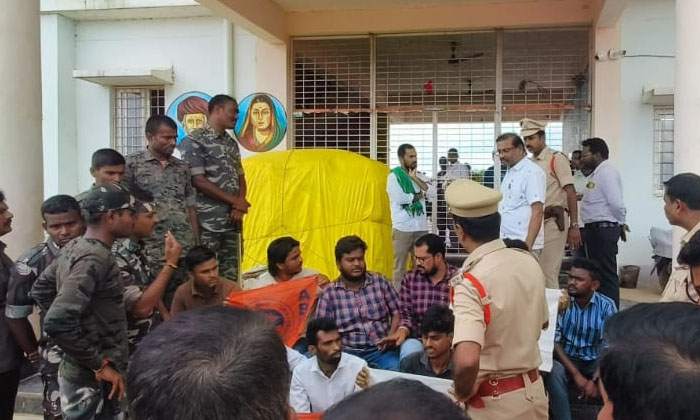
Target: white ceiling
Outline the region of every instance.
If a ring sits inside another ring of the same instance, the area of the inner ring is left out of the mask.
[[[427,7],[445,5],[483,4],[512,3],[532,1],[534,0],[272,0],[285,10],[290,12],[297,11],[343,10],[368,9],[375,9],[406,6],[409,7]]]

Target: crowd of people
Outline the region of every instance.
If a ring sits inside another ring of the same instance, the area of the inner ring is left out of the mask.
[[[96,183],[78,196],[58,195],[45,200],[40,210],[47,238],[12,262],[0,246],[0,420],[11,419],[23,364],[42,376],[44,419],[248,419],[293,419],[304,413],[322,415],[328,420],[349,418],[458,419],[571,419],[571,392],[581,400],[600,400],[602,419],[696,419],[700,413],[692,397],[700,386],[700,347],[693,332],[700,323],[700,176],[679,173],[666,183],[664,211],[670,223],[686,229],[678,262],[661,300],[681,302],[637,305],[618,314],[617,244],[627,231],[619,172],[608,162],[608,145],[600,138],[587,139],[572,160],[546,146],[544,123],[530,119],[521,120],[521,135],[507,132],[495,140],[496,151],[507,170],[499,191],[471,180],[471,166],[459,162],[457,149],[448,151],[445,184],[437,186],[417,172],[417,151],[410,143],[398,147],[399,167],[392,169],[386,183],[391,206],[394,267],[392,279],[368,269],[364,258],[369,245],[356,234],[337,239],[334,252],[339,276],[334,279],[304,266],[300,241],[288,236],[273,239],[267,250],[267,265],[240,276],[242,222],[250,207],[238,144],[225,131],[234,127],[239,110],[235,99],[218,94],[209,101],[206,125],[190,132],[180,145],[182,160],[174,157],[178,127],[169,117],[154,115],[146,123],[147,148],[125,157],[110,148],[94,152],[90,171]],[[222,306],[227,296],[238,291],[260,289],[308,277],[315,277],[319,294],[310,320],[293,345],[285,346],[276,327],[260,312]],[[550,317],[544,289],[559,289],[559,274],[566,244],[579,255],[571,264],[555,327],[554,361],[550,372],[540,372],[542,361],[538,340]],[[430,234],[426,200],[443,200],[453,222],[450,230],[468,256],[460,268],[449,262],[443,229]],[[413,380],[398,379],[377,384],[373,368],[453,381],[449,397]],[[11,198],[0,193],[0,237],[12,230]],[[38,340],[28,317],[39,307],[40,335]]]

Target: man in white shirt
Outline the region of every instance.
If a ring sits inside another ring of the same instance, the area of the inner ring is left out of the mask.
[[[688,244],[690,240],[700,229],[700,176],[693,173],[682,173],[674,176],[664,183],[665,187],[664,202],[664,212],[670,224],[681,227],[687,231],[681,239],[680,247],[682,251]],[[661,302],[676,301],[698,303],[700,299],[699,295],[690,278],[690,267],[684,264],[675,266],[661,298]],[[695,280],[700,283],[700,276]]]
[[[585,228],[583,233],[584,251],[588,258],[598,263],[601,269],[601,278],[599,292],[611,298],[615,304],[619,308],[619,281],[616,256],[618,252],[618,241],[621,237],[625,242],[626,216],[626,209],[623,201],[622,184],[620,174],[608,160],[609,150],[604,140],[599,138],[591,138],[582,142],[582,160],[584,165],[591,170],[581,202],[581,217]]]
[[[342,352],[341,335],[333,318],[318,318],[313,320],[308,324],[307,331],[309,350],[314,356],[298,364],[293,371],[290,393],[290,404],[297,413],[313,413],[324,412],[333,405],[355,392],[365,388],[369,385],[369,372],[366,361],[358,357]]]
[[[544,233],[543,224],[546,178],[545,173],[534,163],[526,157],[525,146],[522,139],[515,133],[505,133],[497,138],[496,144],[499,157],[502,163],[508,166],[508,170],[501,184],[501,191],[503,198],[499,205],[499,212],[502,218],[501,223],[501,238],[519,239],[525,242],[532,251],[539,253],[544,245]]]
[[[430,201],[435,201],[437,197],[437,191],[435,187],[419,177],[417,170],[417,152],[411,144],[401,144],[398,149],[398,158],[401,165],[393,169],[387,177],[387,192],[389,196],[392,220],[392,243],[394,250],[393,282],[396,290],[400,289],[402,280],[406,270],[407,259],[410,252],[412,259],[413,244],[420,237],[428,232],[426,197]]]
[[[459,163],[459,154],[457,148],[452,148],[448,150],[448,160],[449,164],[445,176],[446,181],[445,189],[450,182],[459,179],[471,179],[471,166],[467,163]]]

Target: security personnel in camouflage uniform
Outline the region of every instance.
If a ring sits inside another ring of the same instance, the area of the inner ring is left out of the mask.
[[[116,184],[107,184],[93,188],[83,203],[83,211],[88,226],[85,235],[67,244],[56,260],[39,277],[32,288],[31,293],[41,310],[45,311],[44,330],[65,353],[59,369],[59,381],[63,415],[65,420],[120,419],[124,417],[118,402],[123,398],[125,386],[123,376],[126,371],[128,360],[128,343],[126,331],[126,316],[123,303],[124,293],[118,266],[110,249],[116,239],[130,236],[133,228],[133,213],[134,199],[129,192]]]
[[[138,344],[150,331],[164,320],[169,319],[169,314],[161,299],[166,288],[177,269],[182,249],[180,245],[170,232],[166,232],[164,241],[160,238],[165,244],[165,263],[155,279],[151,277],[147,268],[151,258],[144,243],[144,239],[153,237],[154,228],[159,221],[155,204],[149,200],[153,197],[138,197],[135,208],[134,225],[130,238],[117,240],[112,247],[112,251],[115,255],[124,287],[124,305],[127,317],[127,333],[129,344],[129,354],[132,355]]]
[[[74,198],[66,195],[57,195],[48,199],[42,204],[41,213],[44,221],[43,226],[49,238],[46,242],[36,245],[19,257],[11,270],[7,296],[7,304],[5,313],[16,341],[21,346],[31,363],[39,368],[44,389],[42,406],[45,420],[62,419],[58,380],[58,370],[62,355],[61,349],[42,331],[41,340],[37,343],[34,331],[28,319],[34,308],[34,301],[28,295],[36,279],[57,257],[59,250],[72,240],[82,235],[86,231],[78,203]],[[40,315],[40,322],[43,326],[44,311]]]
[[[90,172],[95,182],[86,190],[76,195],[75,198],[82,206],[82,201],[86,198],[93,187],[102,185],[106,183],[121,183],[124,176],[125,168],[125,158],[116,150],[108,148],[99,149],[92,154]]]
[[[142,238],[146,250],[150,258],[148,265],[149,274],[146,280],[150,283],[157,277],[165,261],[164,235],[169,231],[181,245],[185,252],[199,242],[199,229],[195,204],[195,191],[192,186],[189,164],[171,155],[176,147],[177,131],[176,123],[167,116],[156,115],[149,117],[145,128],[148,145],[146,149],[127,156],[125,173],[122,184],[136,195],[139,189],[151,194],[156,207],[157,222],[153,236]],[[184,264],[174,263],[179,267],[168,286],[163,299],[168,306],[177,287],[188,279]]]
[[[180,147],[183,159],[189,163],[192,176],[192,183],[197,190],[196,206],[201,230],[201,242],[218,255],[219,269],[222,276],[233,281],[238,281],[239,257],[242,253],[242,245],[240,237],[243,215],[247,212],[250,205],[246,200],[246,183],[241,162],[241,157],[238,144],[225,130],[234,128],[238,115],[238,105],[234,99],[226,95],[215,95],[209,103],[209,113],[207,126],[195,130],[182,140]]]
[[[549,317],[545,294],[545,277],[535,258],[526,250],[510,248],[499,238],[500,224],[498,206],[501,196],[499,192],[469,180],[456,180],[446,188],[446,199],[455,222],[456,232],[460,243],[469,254],[457,277],[452,279],[455,322],[454,338],[455,392],[458,399],[468,404],[468,415],[475,420],[544,420],[548,418],[548,402],[538,368],[541,363],[538,341],[541,330]]]

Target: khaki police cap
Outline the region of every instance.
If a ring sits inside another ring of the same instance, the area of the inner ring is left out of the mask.
[[[477,182],[465,179],[459,179],[452,182],[447,188],[445,192],[445,198],[452,214],[462,217],[480,217],[490,215],[498,212],[498,204],[502,197],[500,192],[488,187],[483,186]]]
[[[519,121],[521,129],[521,136],[524,138],[535,134],[540,131],[544,131],[547,124],[546,122],[539,121],[529,118],[525,118]]]

